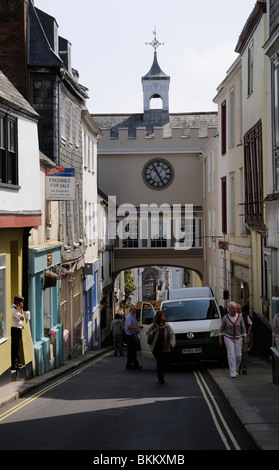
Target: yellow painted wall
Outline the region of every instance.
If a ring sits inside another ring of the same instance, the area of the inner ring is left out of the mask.
[[[6,340],[3,340],[0,344],[0,376],[8,370],[11,366],[11,322],[10,309],[15,295],[22,294],[22,251],[23,229],[0,229],[0,254],[6,254]],[[24,320],[23,324],[24,326],[22,340],[23,347],[21,350],[21,355],[20,359],[24,365],[32,361],[32,350],[33,346],[29,326]]]

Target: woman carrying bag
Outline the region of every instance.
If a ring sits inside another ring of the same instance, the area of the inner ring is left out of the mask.
[[[157,366],[158,384],[165,384],[164,375],[164,367],[166,356],[170,351],[170,347],[175,348],[175,335],[170,325],[167,323],[165,313],[163,310],[158,310],[155,316],[154,322],[146,332],[148,339],[149,348],[152,352],[156,360]]]

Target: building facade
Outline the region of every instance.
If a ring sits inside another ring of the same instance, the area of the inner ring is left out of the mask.
[[[267,26],[266,3],[257,1],[240,35],[235,51],[241,56],[242,64],[242,125],[244,168],[244,186],[245,192],[244,196],[245,222],[250,233],[252,257],[251,274],[253,286],[249,293],[249,302],[250,308],[253,313],[253,334],[254,348],[256,353],[268,355],[271,339],[271,326],[270,283],[270,271],[268,267],[268,252],[266,244],[266,214],[263,202],[267,194],[268,182],[268,153],[267,84],[267,67],[268,61],[263,49],[265,43],[267,39]]]
[[[24,310],[28,310],[29,306],[28,297],[28,238],[32,227],[41,225],[40,184],[39,152],[38,139],[38,115],[2,72],[0,72],[1,103],[0,108],[0,317],[0,384],[10,378],[11,362],[11,317],[10,312],[14,297],[19,294],[25,298]],[[26,315],[23,325],[22,344],[20,352],[20,361],[24,366],[25,378],[33,374],[33,362],[29,319]],[[32,184],[32,192],[29,191]]]
[[[82,112],[82,143],[83,165],[83,196],[84,218],[85,240],[85,262],[83,272],[83,287],[84,291],[83,300],[84,343],[86,348],[93,349],[100,347],[101,341],[101,328],[99,302],[100,265],[98,241],[98,199],[97,176],[97,149],[98,141],[101,136],[101,130],[97,127],[88,110],[85,107]]]
[[[242,59],[240,55],[229,69],[226,77],[217,89],[217,94],[213,101],[218,105],[219,123],[219,138],[210,148],[211,152],[207,156],[206,182],[207,186],[206,192],[212,197],[211,207],[206,213],[212,218],[208,222],[208,232],[216,231],[209,234],[208,245],[214,258],[213,288],[216,281],[216,273],[219,280],[218,284],[219,288],[218,297],[220,304],[226,307],[228,300],[235,300],[243,306],[249,304],[250,294],[253,290],[252,267],[252,252],[250,244],[250,233],[245,223],[244,180],[244,163],[242,127]],[[216,152],[216,143],[218,147],[218,152]],[[213,179],[217,180],[217,186]]]
[[[216,134],[218,118],[216,113],[200,113],[170,114],[169,109],[169,102],[168,98],[170,79],[161,69],[158,63],[156,47],[150,71],[142,77],[143,113],[128,115],[93,115],[94,119],[102,131],[103,136],[99,144],[98,159],[99,188],[112,199],[115,206],[115,248],[114,257],[116,274],[125,269],[147,266],[176,266],[195,271],[199,277],[203,278],[203,213],[202,168],[198,159],[202,148],[208,140]],[[175,232],[177,209],[182,209],[181,237]],[[188,206],[192,207],[191,219],[193,225],[188,224],[187,213]],[[161,108],[153,108],[153,101],[159,99]],[[174,249],[176,241],[181,249]],[[129,218],[124,216],[130,211]]]
[[[279,64],[278,60],[279,54],[279,6],[277,0],[272,0],[268,1],[267,17],[268,37],[263,49],[268,59],[268,79],[267,83],[269,100],[268,101],[268,127],[269,131],[268,138],[268,180],[267,195],[265,199],[267,232],[267,255],[269,269],[271,273],[271,305],[272,327],[272,347],[274,363],[274,381],[279,384],[279,328],[278,320],[279,302],[279,250],[278,226],[279,214],[279,187],[278,174],[279,126],[278,101],[279,81],[278,68]]]
[[[31,314],[31,328],[33,340],[34,355],[36,367],[36,374],[39,375],[63,364],[63,327],[60,322],[59,307],[59,292],[58,275],[61,269],[62,251],[62,245],[59,239],[59,206],[57,201],[46,201],[45,197],[46,191],[46,180],[45,176],[47,168],[55,168],[54,162],[40,152],[40,195],[42,218],[42,225],[32,229],[29,239],[29,260],[28,264],[29,278],[29,307]]]
[[[0,37],[0,69],[5,70],[13,83],[18,85],[25,97],[40,117],[38,122],[39,146],[41,153],[41,198],[37,198],[44,213],[44,224],[41,230],[33,230],[29,248],[29,278],[26,282],[26,290],[30,295],[31,324],[36,364],[36,373],[40,374],[54,367],[58,367],[65,359],[84,353],[87,347],[100,347],[100,282],[97,275],[99,268],[97,245],[89,244],[85,228],[91,213],[88,208],[95,211],[97,202],[97,136],[100,132],[86,109],[87,89],[79,83],[78,72],[71,66],[71,43],[58,35],[59,29],[56,19],[35,7],[32,0],[11,3],[5,0],[1,3],[0,12],[7,41]],[[61,170],[70,174],[71,190],[60,196],[49,196],[49,175],[55,174],[58,182]],[[85,131],[88,138],[94,161],[94,168],[85,168]],[[92,275],[88,264],[93,266]],[[83,269],[87,263],[87,272]]]

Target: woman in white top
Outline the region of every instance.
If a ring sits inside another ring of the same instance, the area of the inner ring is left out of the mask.
[[[222,347],[224,341],[227,349],[228,365],[229,363],[230,375],[232,377],[236,377],[239,366],[241,361],[242,353],[242,346],[243,342],[246,342],[246,330],[244,321],[242,315],[237,313],[237,304],[234,302],[230,302],[228,305],[229,313],[223,317],[221,326],[219,334],[219,342]]]

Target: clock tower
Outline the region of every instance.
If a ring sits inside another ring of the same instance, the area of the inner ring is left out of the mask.
[[[158,63],[157,56],[157,48],[163,44],[158,41],[156,37],[156,28],[153,34],[154,34],[154,38],[152,42],[147,44],[152,46],[154,50],[154,54],[153,63],[149,72],[142,77],[143,96],[144,112],[143,120],[146,125],[146,123],[160,126],[169,121],[169,89],[170,77],[165,74],[161,69]],[[162,101],[162,107],[159,109],[151,109],[150,105],[153,98],[160,98]]]

